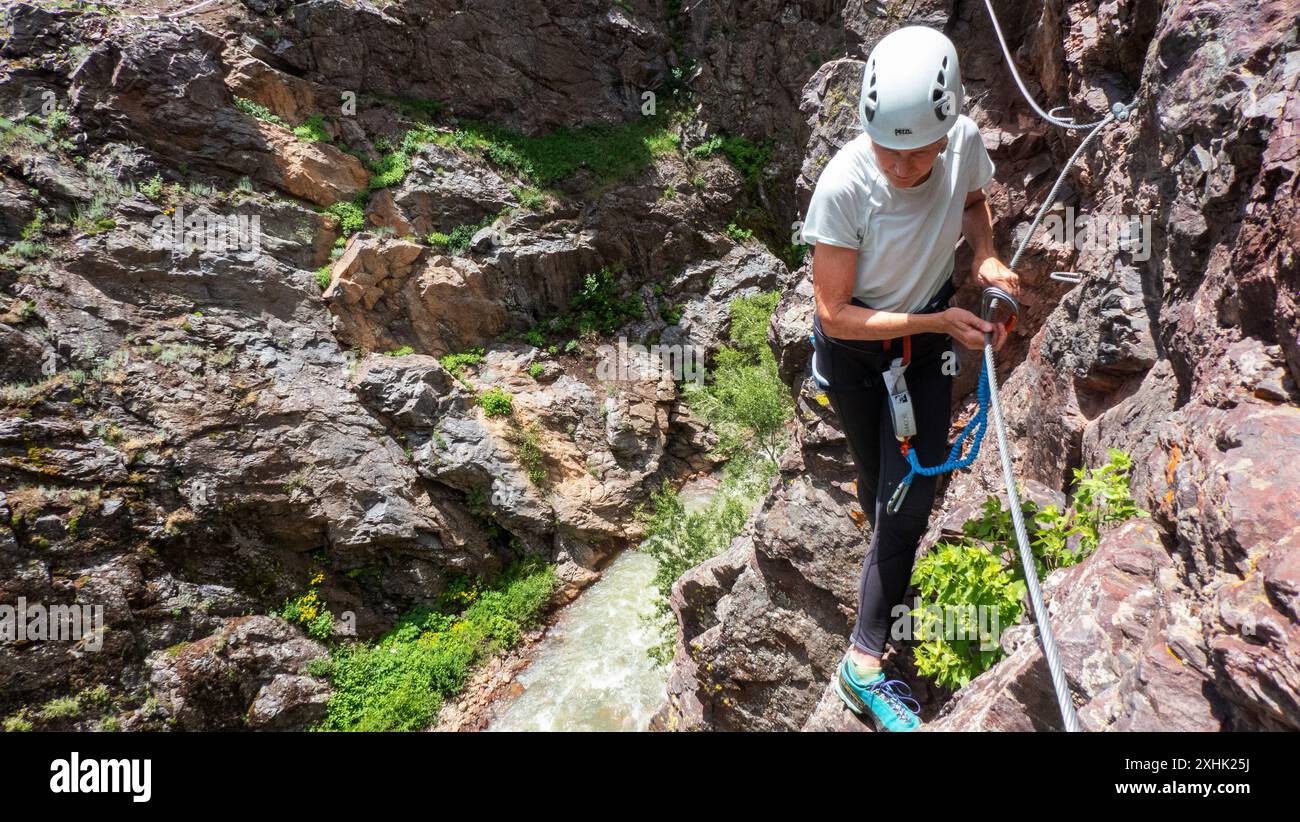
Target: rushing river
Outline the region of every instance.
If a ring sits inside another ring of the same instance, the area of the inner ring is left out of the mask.
[[[655,633],[640,617],[653,613],[655,559],[641,552],[626,549],[603,570],[602,576],[565,609],[556,623],[532,652],[533,661],[517,678],[526,690],[518,697],[496,703],[488,731],[644,731],[653,713],[666,695],[666,670],[655,666],[645,652],[656,640]]]
[[[488,731],[643,731],[666,696],[667,669],[655,665],[646,652],[659,638],[643,617],[653,614],[655,561],[649,554],[626,549],[602,571],[602,576],[561,612],[559,620],[531,653],[533,662],[517,677],[525,692],[515,698],[499,700],[493,709]],[[679,490],[679,498],[688,513],[706,506],[719,485],[716,475],[695,478]]]

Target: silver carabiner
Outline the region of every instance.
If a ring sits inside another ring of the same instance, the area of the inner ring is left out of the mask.
[[[892,514],[897,513],[911,485],[911,480],[910,475],[901,481],[891,496],[887,504],[886,509],[887,513]]]

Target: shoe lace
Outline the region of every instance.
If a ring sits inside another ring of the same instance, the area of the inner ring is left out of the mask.
[[[919,716],[920,707],[918,702],[911,695],[910,687],[903,680],[886,680],[873,687],[885,700],[899,719],[906,718],[904,711],[915,716]],[[906,703],[910,703],[916,708],[909,708]]]

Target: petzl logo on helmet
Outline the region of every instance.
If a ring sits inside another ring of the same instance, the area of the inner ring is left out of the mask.
[[[912,130],[909,128],[894,128],[894,135],[908,135],[912,134]]]

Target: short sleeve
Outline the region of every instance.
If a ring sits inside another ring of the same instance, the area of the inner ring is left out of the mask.
[[[984,144],[978,126],[971,120],[968,131],[968,146],[967,155],[970,159],[967,191],[972,192],[982,188],[990,182],[994,174],[995,166]]]
[[[850,171],[851,158],[846,149],[841,149],[826,166],[819,178],[813,192],[802,229],[803,241],[809,245],[820,243],[855,249],[860,248],[863,238],[862,213],[862,189]]]

